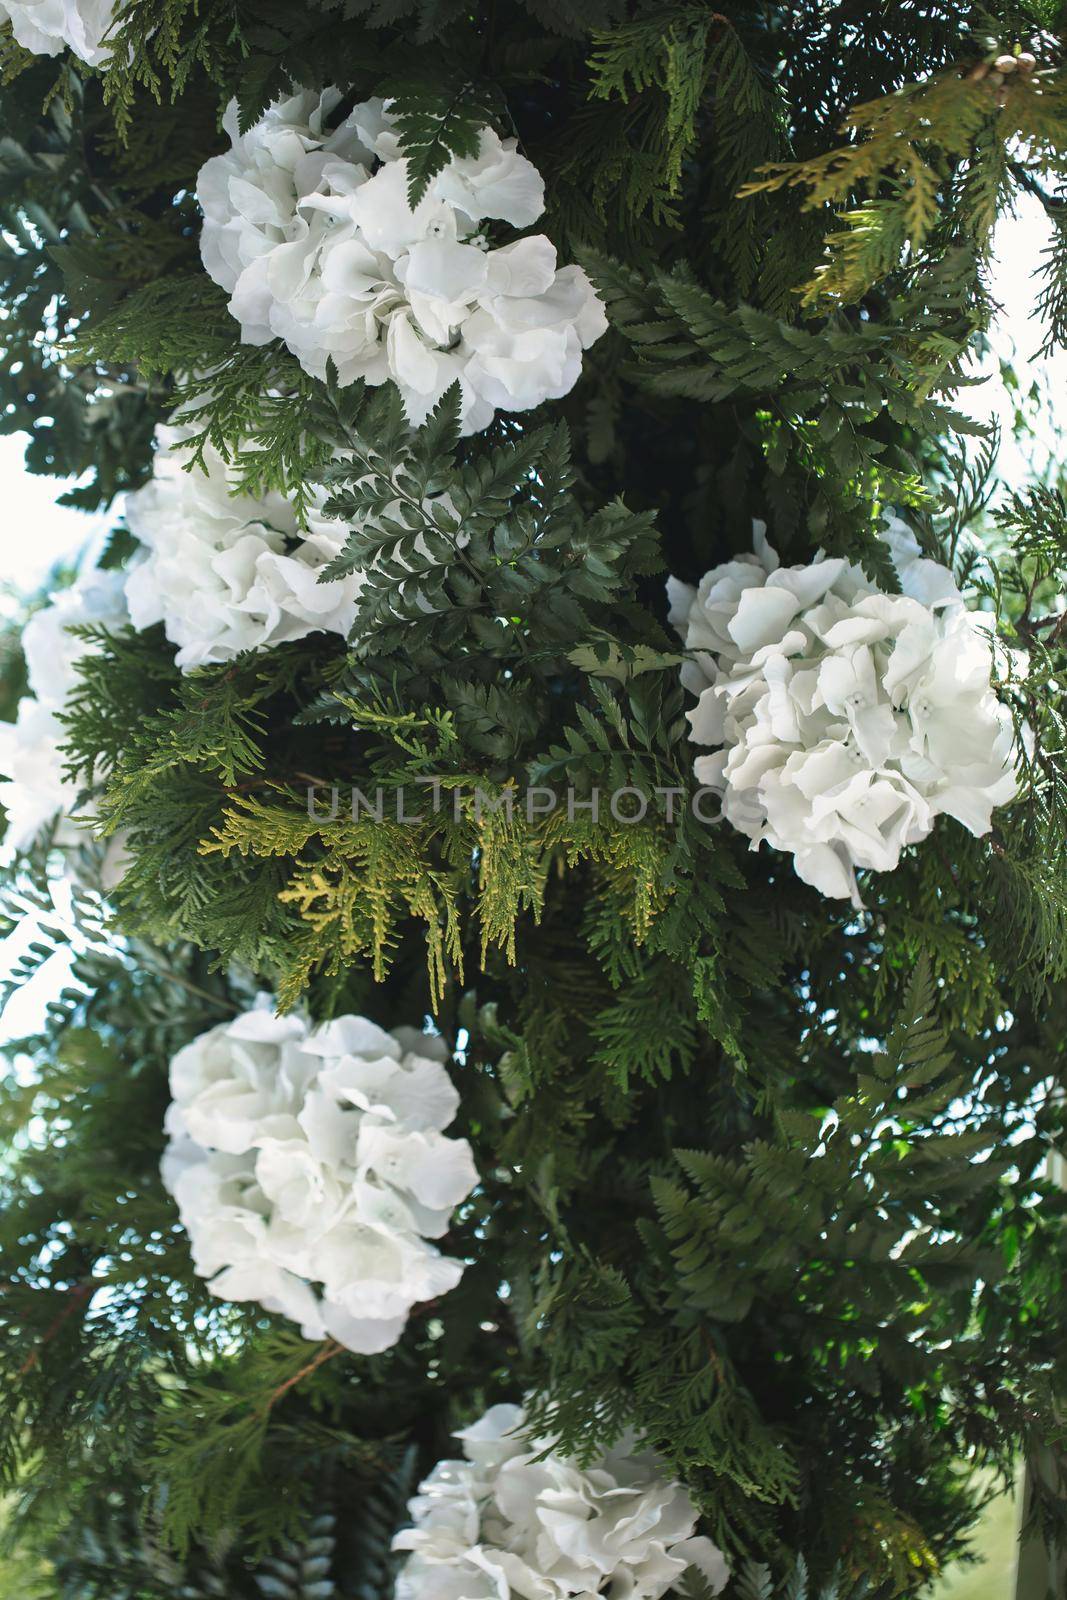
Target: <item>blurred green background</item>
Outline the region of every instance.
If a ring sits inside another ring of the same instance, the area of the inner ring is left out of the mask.
[[[989,1506],[975,1542],[975,1549],[983,1558],[980,1564],[961,1568],[941,1582],[931,1593],[930,1600],[1014,1600],[1019,1512],[1018,1495],[1001,1495]]]

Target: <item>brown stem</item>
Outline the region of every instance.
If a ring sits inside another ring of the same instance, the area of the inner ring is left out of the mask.
[[[723,1365],[720,1357],[707,1330],[701,1329],[701,1336],[708,1353],[709,1362],[721,1384],[723,1380]]]
[[[41,1352],[56,1336],[68,1320],[84,1303],[91,1295],[95,1286],[89,1282],[73,1285],[67,1292],[67,1303],[44,1332],[37,1346],[27,1357],[18,1370],[20,1376],[27,1374],[39,1363]]]
[[[289,1390],[345,1349],[345,1347],[333,1339],[328,1339],[314,1357],[272,1392],[262,1409],[264,1415],[269,1414],[273,1407]]]

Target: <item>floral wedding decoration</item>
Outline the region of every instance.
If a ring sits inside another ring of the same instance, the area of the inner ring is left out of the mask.
[[[927,837],[939,815],[950,815],[977,837],[990,831],[992,810],[1016,796],[1016,744],[1011,716],[992,688],[993,644],[980,614],[969,612],[948,568],[921,555],[918,543],[903,523],[893,518],[884,532],[900,579],[901,594],[881,591],[857,565],[823,555],[804,565],[782,568],[759,523],[755,528],[755,551],[708,571],[696,588],[670,579],[671,618],[693,655],[682,676],[699,700],[689,715],[692,742],[715,750],[694,760],[695,777],[722,796],[722,815],[757,847],[764,842],[792,856],[797,874],[826,896],[860,903],[856,870],[891,871],[905,848]]]
[[[63,715],[78,684],[77,662],[96,647],[73,630],[94,625],[116,628],[128,622],[121,572],[90,567],[67,589],[59,591],[51,602],[33,615],[23,631],[22,640],[30,692],[19,703],[16,722],[0,722],[0,769],[7,781],[0,783],[0,799],[9,820],[4,842],[17,850],[27,850],[57,818],[61,818],[54,841],[67,846],[85,838],[84,831],[69,818],[78,803],[79,787],[65,772]]]
[[[453,158],[412,207],[408,171],[386,100],[368,99],[331,128],[341,97],[336,89],[305,91],[276,103],[243,135],[232,103],[223,121],[232,149],[204,163],[196,190],[204,215],[201,252],[207,272],[227,292],[244,341],[259,345],[281,337],[307,373],[324,380],[331,362],[341,384],[397,382],[411,422],[419,425],[453,382],[461,386],[463,432],[485,429],[497,411],[522,411],[567,394],[580,376],[583,352],[607,329],[605,312],[582,268],[558,265],[555,247],[542,233],[492,245],[484,225],[500,221],[522,230],[535,222],[544,208],[544,182],[515,144],[484,127],[477,157]]]
[[[322,494],[312,501],[305,529],[300,529],[293,507],[276,492],[261,499],[233,491],[231,470],[210,444],[203,452],[204,469],[187,470],[188,454],[181,449],[189,431],[181,427],[159,428],[151,481],[126,499],[126,519],[144,550],[130,569],[125,589],[132,624],[140,630],[162,621],[167,638],[177,647],[176,664],[185,671],[324,631],[345,636],[351,628],[360,587],[358,575],[322,583],[322,568],[343,549],[346,526],[321,514]]]
[[[188,1232],[196,1270],[221,1299],[256,1302],[299,1323],[306,1339],[331,1337],[357,1353],[380,1352],[398,1341],[413,1307],[445,1294],[459,1282],[465,1264],[428,1243],[445,1235],[455,1209],[474,1189],[478,1178],[467,1141],[444,1136],[460,1102],[445,1068],[442,1042],[407,1028],[387,1033],[365,1018],[344,1015],[314,1031],[298,1016],[277,1017],[265,996],[254,1009],[201,1035],[173,1059],[163,1174]]]
[[[625,1434],[608,1453],[584,1467],[529,1434],[521,1407],[501,1403],[455,1436],[463,1442],[464,1459],[439,1461],[408,1506],[413,1526],[397,1534],[393,1549],[409,1552],[396,1582],[396,1600],[494,1600],[511,1594],[538,1600],[586,1600],[595,1595],[621,1596],[629,1600],[658,1600],[693,1568],[705,1594],[719,1595],[730,1575],[723,1553],[705,1536],[694,1536],[698,1514],[685,1488],[665,1477],[662,1461]]]

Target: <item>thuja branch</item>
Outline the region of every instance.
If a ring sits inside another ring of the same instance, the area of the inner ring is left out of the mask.
[[[287,1393],[320,1368],[345,1350],[344,1346],[332,1339],[328,1339],[314,1356],[274,1389],[260,1408],[261,1414],[265,1417]]]

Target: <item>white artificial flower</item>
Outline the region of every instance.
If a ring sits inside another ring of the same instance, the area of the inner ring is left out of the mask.
[[[0,20],[9,20],[15,40],[25,49],[33,53],[53,56],[68,47],[81,59],[90,65],[97,66],[105,62],[111,53],[111,44],[104,42],[112,24],[116,7],[115,0],[0,0]]]
[[[64,817],[55,842],[73,843],[78,831],[64,819],[75,806],[79,787],[63,776],[64,759],[60,748],[65,731],[54,710],[28,695],[19,702],[16,722],[0,722],[0,770],[8,779],[0,784],[0,801],[9,819],[4,841],[17,851],[26,851],[57,817]]]
[[[294,1122],[317,1064],[299,1050],[307,1028],[297,1017],[276,1017],[265,998],[251,1011],[200,1036],[180,1050],[171,1062],[170,1079],[174,1101],[181,1109],[185,1129],[198,1143],[234,1155],[252,1150],[258,1135],[272,1117]]]
[[[38,700],[56,709],[64,707],[77,682],[76,663],[95,649],[92,642],[70,630],[92,625],[116,629],[128,621],[123,591],[123,575],[119,570],[91,568],[80,574],[74,583],[56,593],[47,605],[32,614],[23,631],[22,640],[30,689]]]
[[[223,120],[232,148],[203,165],[196,190],[205,218],[201,244],[204,266],[227,292],[245,342],[264,343],[279,336],[311,375],[324,379],[331,361],[343,386],[361,379],[374,386],[391,378],[399,385],[411,423],[421,423],[453,382],[461,384],[463,432],[485,428],[497,410],[522,411],[569,392],[580,375],[583,352],[607,329],[605,312],[585,273],[575,265],[558,269],[555,248],[542,234],[490,249],[480,231],[486,219],[525,229],[544,211],[544,186],[539,174],[510,141],[484,128],[476,157],[452,158],[413,210],[408,201],[408,173],[386,102],[372,100],[358,105],[331,133],[323,129],[341,98],[336,88],[277,101],[246,134],[240,134],[234,103]]]
[[[456,1207],[469,1195],[478,1180],[468,1142],[443,1136],[460,1103],[444,1066],[442,1043],[406,1028],[389,1034],[366,1019],[346,1015],[313,1032],[300,1017],[277,1018],[263,995],[252,1010],[203,1034],[179,1051],[171,1065],[172,1102],[164,1125],[170,1139],[161,1170],[189,1233],[195,1268],[222,1299],[253,1300],[300,1323],[306,1338],[332,1337],[357,1352],[374,1354],[397,1342],[413,1306],[434,1299],[457,1285],[464,1267],[427,1242],[445,1234]]]
[[[301,531],[290,503],[275,493],[263,499],[232,493],[226,464],[212,448],[205,450],[206,471],[186,471],[180,444],[187,435],[180,427],[159,429],[152,481],[127,497],[125,518],[146,551],[126,577],[126,596],[133,625],[140,630],[162,621],[168,639],[178,647],[176,662],[184,670],[232,659],[243,651],[263,649],[323,630],[345,636],[353,624],[361,582],[357,576],[320,583],[320,571],[343,547],[347,528],[312,508],[307,531]]]
[[[626,1436],[595,1464],[582,1468],[528,1433],[521,1408],[500,1404],[460,1434],[466,1459],[439,1462],[408,1505],[413,1525],[396,1536],[393,1549],[410,1552],[397,1578],[395,1600],[564,1600],[602,1595],[634,1600],[659,1600],[691,1567],[699,1570],[712,1594],[720,1593],[730,1576],[724,1556],[708,1538],[694,1535],[698,1515],[685,1488],[665,1478],[661,1460]]]
[[[722,815],[757,847],[763,842],[792,855],[797,874],[829,897],[859,899],[855,870],[890,871],[904,848],[927,837],[938,815],[950,814],[977,836],[989,832],[992,810],[1014,798],[1016,750],[1012,719],[992,688],[993,642],[982,618],[968,612],[949,568],[923,556],[911,530],[889,517],[883,531],[902,585],[897,596],[878,590],[857,566],[819,554],[810,564],[782,569],[757,522],[754,556],[742,556],[707,573],[696,588],[669,579],[670,617],[693,656],[682,672],[683,681],[699,698],[689,717],[693,743],[718,748],[693,763],[697,780],[722,794]]]
[[[4,841],[17,851],[26,851],[49,826],[60,819],[52,841],[68,848],[85,840],[84,830],[70,816],[77,808],[79,786],[64,775],[66,729],[62,719],[78,681],[77,662],[96,651],[96,644],[72,631],[86,625],[122,626],[127,620],[121,572],[90,568],[31,617],[23,632],[22,641],[31,693],[20,701],[15,723],[0,723],[0,771],[8,781],[0,783],[0,799],[9,819]],[[108,887],[113,887],[122,863],[114,853],[107,869]],[[80,814],[86,818],[92,810],[87,805]]]

